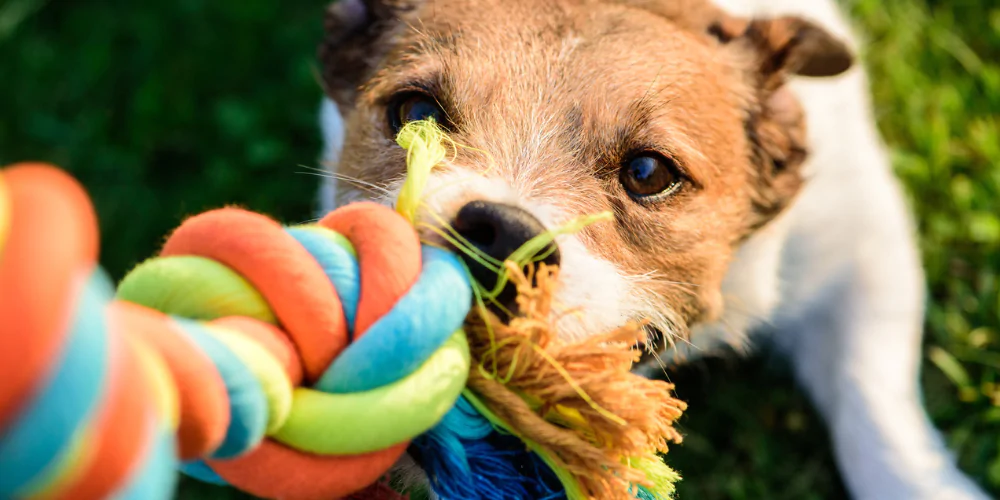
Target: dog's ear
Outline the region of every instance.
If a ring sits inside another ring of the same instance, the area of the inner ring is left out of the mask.
[[[725,42],[741,44],[755,54],[756,70],[763,82],[781,83],[785,76],[792,74],[813,77],[826,77],[838,75],[848,70],[853,65],[853,57],[848,47],[825,30],[809,21],[796,17],[781,17],[748,21],[735,18],[724,18],[708,29]]]
[[[318,49],[318,57],[321,67],[321,74],[326,93],[343,109],[351,108],[359,85],[368,79],[386,50],[393,36],[404,24],[405,17],[416,9],[420,0],[335,0],[326,10],[324,21],[324,37]]]
[[[785,208],[799,191],[803,182],[801,167],[807,155],[806,125],[801,105],[786,84],[790,76],[831,77],[847,71],[853,65],[853,57],[846,45],[815,24],[797,17],[786,17],[758,20],[746,20],[722,16],[709,26],[709,32],[734,50],[748,85],[746,129],[751,144],[755,178],[753,189],[754,215],[749,224],[751,230],[762,226]]]

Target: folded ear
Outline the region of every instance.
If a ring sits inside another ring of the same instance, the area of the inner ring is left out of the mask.
[[[756,54],[758,63],[757,71],[766,79],[778,76],[792,74],[813,77],[826,77],[838,75],[848,70],[853,62],[853,56],[845,44],[817,25],[798,17],[780,17],[772,19],[756,20],[745,23],[745,27],[741,34],[732,38],[733,42],[741,43]],[[728,30],[737,29],[741,23],[737,21],[730,21]]]
[[[359,86],[370,77],[394,35],[404,24],[405,17],[416,9],[419,0],[335,0],[326,10],[324,21],[325,35],[318,49],[318,55],[325,92],[344,110],[351,108]]]
[[[797,17],[785,17],[749,21],[721,16],[708,30],[724,44],[732,47],[748,87],[746,122],[745,126],[751,146],[756,176],[754,186],[754,217],[750,222],[751,229],[764,225],[789,204],[802,186],[801,167],[807,157],[806,124],[801,105],[786,84],[790,76],[831,77],[847,71],[853,65],[853,57],[846,45],[815,24]]]

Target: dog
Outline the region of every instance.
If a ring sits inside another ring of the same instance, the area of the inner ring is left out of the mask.
[[[838,464],[852,497],[863,499],[978,499],[987,497],[957,466],[923,410],[918,382],[923,312],[923,277],[912,224],[873,119],[865,74],[853,58],[858,42],[833,0],[425,0],[337,0],[328,9],[319,53],[326,96],[320,111],[326,146],[322,157],[332,174],[319,193],[324,210],[362,198],[392,204],[405,175],[405,152],[394,143],[394,134],[410,120],[435,119],[461,147],[430,175],[420,221],[435,227],[450,226],[481,251],[500,260],[530,238],[583,215],[608,212],[612,217],[560,238],[546,260],[561,267],[558,303],[579,313],[560,318],[566,340],[603,332],[632,319],[648,318],[657,355],[636,369],[648,375],[660,370],[659,359],[678,363],[726,346],[745,351],[757,337],[765,336],[787,359],[828,426]],[[443,243],[434,231],[424,231],[423,238]],[[490,277],[470,261],[474,276]]]

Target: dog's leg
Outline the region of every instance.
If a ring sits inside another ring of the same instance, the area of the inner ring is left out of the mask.
[[[859,499],[972,499],[985,497],[958,469],[923,409],[918,381],[922,311],[919,300],[907,296],[913,293],[893,293],[892,286],[919,288],[922,283],[911,273],[893,273],[890,254],[879,262],[870,262],[844,269],[842,279],[833,282],[800,314],[777,320],[782,334],[778,341],[789,355],[798,378],[810,394],[829,425],[838,464],[850,491]],[[884,266],[876,270],[869,266]],[[896,281],[887,279],[894,274]]]
[[[795,82],[807,116],[812,157],[805,188],[787,216],[792,220],[781,257],[781,304],[770,314],[761,315],[776,330],[775,343],[788,355],[797,376],[828,423],[838,463],[849,490],[859,499],[979,499],[987,496],[957,469],[938,432],[933,428],[922,405],[919,382],[924,294],[924,280],[906,205],[892,173],[875,126],[864,73],[859,68],[833,82]],[[857,45],[834,0],[715,0],[725,7],[742,15],[803,15]],[[733,270],[753,269],[753,262],[741,262],[739,256]],[[761,302],[759,290],[743,302]]]
[[[777,346],[787,353],[797,376],[828,423],[838,463],[850,491],[859,499],[977,499],[986,497],[958,468],[923,408],[919,383],[925,282],[908,211],[901,191],[893,176],[872,119],[865,78],[859,70],[834,83],[800,82],[797,89],[806,106],[814,152],[809,183],[788,216],[793,220],[782,258],[782,303],[771,317]]]

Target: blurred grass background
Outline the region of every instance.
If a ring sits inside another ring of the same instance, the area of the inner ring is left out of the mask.
[[[156,250],[164,235],[185,216],[225,204],[240,204],[293,223],[310,219],[317,179],[303,172],[316,165],[320,145],[315,113],[320,94],[313,54],[321,32],[322,0],[213,0],[129,1],[121,0],[0,0],[0,164],[29,159],[51,161],[68,169],[86,185],[95,201],[102,225],[102,263],[116,277]],[[1000,493],[1000,130],[1000,4],[970,0],[841,0],[868,41],[863,57],[870,70],[880,127],[892,149],[896,171],[903,180],[918,218],[930,297],[923,382],[928,409],[968,473],[995,495]],[[678,489],[682,499],[801,499],[845,497],[822,425],[785,371],[763,356],[753,360],[724,359],[704,361],[671,376],[692,407],[683,424],[688,440],[670,452],[669,462],[687,476]],[[235,498],[232,492],[184,481],[178,498]]]

